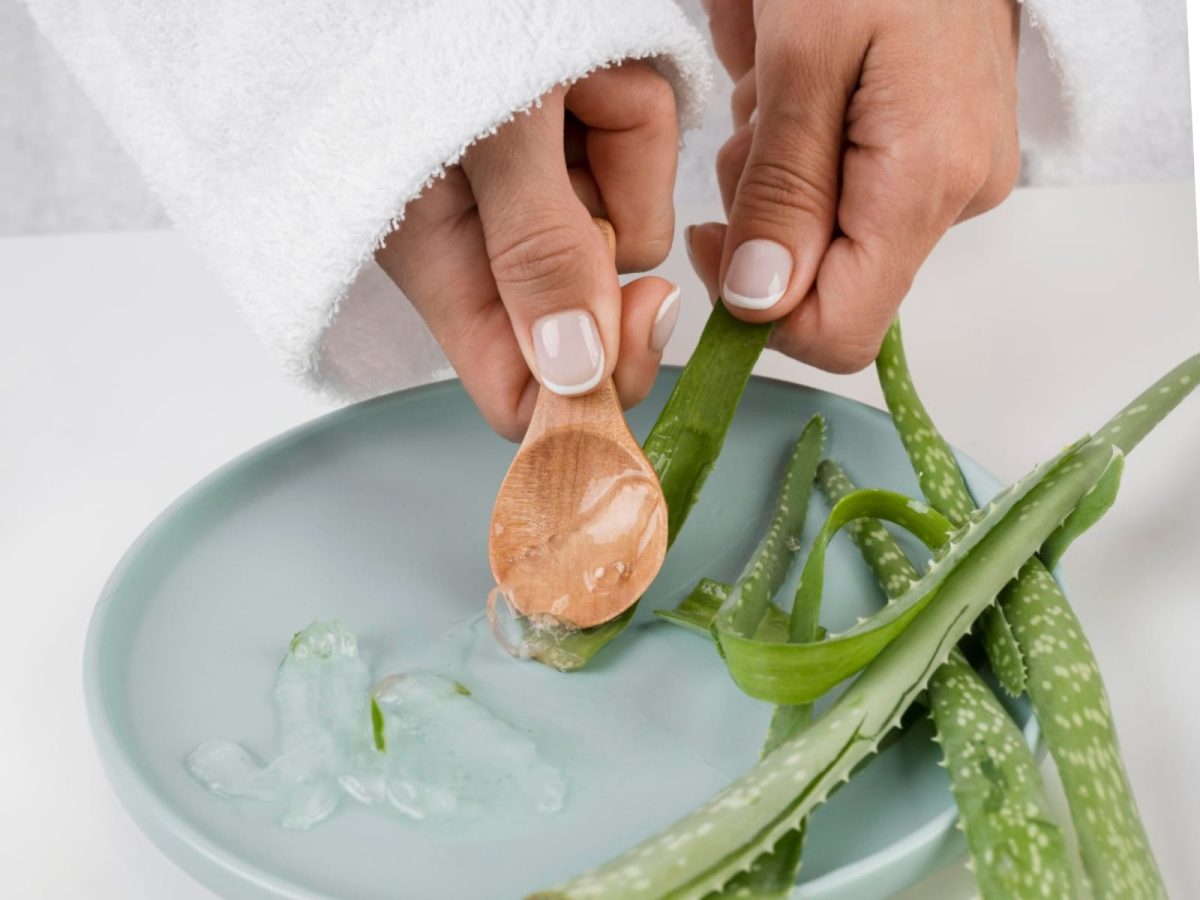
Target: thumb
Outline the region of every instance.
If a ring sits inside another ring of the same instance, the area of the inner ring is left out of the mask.
[[[722,296],[731,313],[751,321],[777,320],[797,306],[808,292],[834,232],[838,201],[839,173],[847,105],[858,76],[858,55],[853,49],[856,37],[839,22],[818,20],[831,17],[827,12],[803,32],[759,21],[759,45],[756,69],[758,103],[753,140],[733,198],[721,267]],[[764,4],[763,18],[772,16],[772,4]]]
[[[567,396],[588,393],[611,374],[619,353],[621,295],[613,260],[605,239],[571,187],[563,152],[563,106],[561,90],[544,97],[541,106],[505,125],[497,134],[476,146],[462,164],[476,199],[493,277],[527,365],[541,383],[552,391]]]

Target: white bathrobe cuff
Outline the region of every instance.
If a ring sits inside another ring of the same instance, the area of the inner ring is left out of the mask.
[[[1022,32],[1018,72],[1019,118],[1022,154],[1022,184],[1070,184],[1191,178],[1192,170],[1187,34],[1184,0],[1023,0]]]
[[[297,4],[280,0],[29,0],[32,13],[146,176],[170,217],[188,235],[290,371],[303,380],[343,396],[365,396],[446,374],[446,362],[410,306],[373,264],[373,252],[402,216],[405,206],[467,150],[550,89],[627,58],[647,59],[672,83],[683,128],[698,120],[711,65],[702,39],[671,0],[324,0],[319,4]]]

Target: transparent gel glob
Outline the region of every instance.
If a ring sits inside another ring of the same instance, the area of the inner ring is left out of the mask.
[[[518,659],[536,659],[561,671],[570,671],[579,667],[583,661],[580,657],[563,647],[563,640],[580,629],[549,614],[522,615],[513,605],[503,587],[496,587],[487,596],[487,613],[493,634],[500,645],[508,654]]]
[[[240,745],[223,739],[206,741],[189,754],[185,764],[192,776],[216,795],[278,804],[280,823],[286,828],[307,829],[329,817],[345,795],[363,804],[391,810],[413,820],[465,820],[479,818],[494,810],[521,810],[552,813],[562,808],[566,787],[561,773],[541,756],[531,738],[494,715],[459,682],[431,673],[390,674],[371,687],[368,668],[358,653],[356,638],[338,623],[315,623],[296,635],[277,675],[272,696],[280,753],[268,764]]]

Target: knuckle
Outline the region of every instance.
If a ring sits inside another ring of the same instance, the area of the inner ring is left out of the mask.
[[[860,371],[871,365],[878,354],[879,348],[878,343],[874,346],[860,342],[853,342],[832,348],[830,371],[836,374],[852,374]]]
[[[648,112],[656,119],[664,119],[675,118],[675,96],[674,91],[669,82],[657,72],[653,72],[651,77],[646,80],[645,95],[642,99]]]
[[[620,66],[620,72],[624,76],[622,90],[624,102],[643,111],[646,119],[653,121],[661,121],[675,118],[675,93],[668,80],[646,61],[638,60],[624,63]]]
[[[501,238],[490,249],[492,271],[499,288],[522,286],[535,291],[555,284],[574,261],[578,260],[583,249],[583,242],[574,229],[555,223],[554,217],[548,216],[524,226],[509,230],[509,236]]]
[[[950,150],[943,165],[945,176],[945,187],[944,192],[947,202],[954,206],[962,207],[972,200],[984,185],[988,177],[990,166],[989,161],[982,153]]]
[[[736,123],[746,123],[757,105],[757,88],[755,72],[752,68],[750,73],[738,81],[731,93],[730,101],[732,117]]]
[[[1020,169],[1020,155],[1015,145],[1005,151],[991,171],[978,195],[979,206],[984,210],[990,210],[1001,204],[1011,193],[1017,182]]]
[[[748,163],[742,173],[738,186],[737,203],[752,212],[753,217],[770,224],[785,226],[790,225],[798,213],[820,220],[832,220],[834,205],[833,188],[822,178],[806,172],[798,165],[781,156],[771,160],[758,160]]]
[[[522,421],[516,410],[484,410],[484,416],[490,427],[499,435],[507,440],[516,443],[522,439],[527,428],[527,423]]]
[[[622,272],[638,272],[650,270],[662,264],[669,254],[672,245],[673,229],[664,234],[658,233],[647,235],[626,248],[618,248]]]
[[[719,179],[723,182],[728,182],[732,187],[736,185],[746,164],[753,138],[753,129],[743,128],[738,131],[723,144],[718,151],[716,158],[716,169]]]

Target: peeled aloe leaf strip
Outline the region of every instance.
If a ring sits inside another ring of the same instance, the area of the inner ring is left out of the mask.
[[[830,708],[799,735],[787,741],[693,813],[609,863],[538,896],[545,898],[620,897],[630,900],[666,898],[700,898],[722,886],[772,847],[828,796],[835,785],[849,778],[856,764],[871,755],[987,604],[1095,483],[1111,459],[1112,449],[1088,444],[1038,468],[1011,489],[1006,500],[993,503],[981,518],[953,537],[945,552],[912,589],[933,596],[910,624],[878,654]],[[867,503],[862,513],[877,516],[881,511]]]
[[[1042,560],[1036,559],[1022,569],[1020,577],[1005,588],[999,603],[1016,639],[1028,675],[1027,689],[1048,747],[1058,769],[1078,838],[1084,869],[1093,891],[1099,898],[1162,897],[1167,896],[1122,763],[1109,703],[1093,653],[1076,615]],[[1093,443],[1128,452],[1200,383],[1200,354],[1181,363],[1132,401],[1098,432]],[[1122,456],[1117,456],[1067,520],[1048,538],[1041,551],[1055,561],[1075,537],[1093,523],[1113,501],[1122,466]],[[904,377],[906,403],[920,404],[907,372],[898,324],[891,326],[878,366],[881,382]],[[923,428],[937,434],[926,413]],[[897,428],[903,433],[908,424],[896,417]],[[915,469],[920,464],[912,448]]]
[[[943,514],[956,526],[961,526],[976,505],[948,444],[937,430],[913,385],[901,338],[899,319],[895,319],[887,333],[876,361],[876,368],[889,412],[909,456],[922,491],[928,503]],[[1015,639],[1000,606],[992,606],[982,615],[977,630],[993,668],[1002,686],[1015,697],[1024,691],[1026,675]]]
[[[672,543],[683,525],[719,455],[745,386],[772,330],[772,323],[754,324],[743,322],[730,315],[721,302],[715,304],[697,345],[642,447],[659,477],[668,508],[668,544]],[[580,668],[629,625],[636,609],[636,604],[616,618],[600,626],[566,635],[555,644],[556,668]],[[569,666],[562,663],[563,659],[573,661]]]
[[[735,682],[750,695],[782,705],[808,704],[865,666],[905,629],[932,597],[931,585],[923,584],[919,590],[915,585],[895,602],[843,634],[829,635],[821,642],[777,644],[738,632],[735,623],[736,607],[731,594],[713,620],[713,632]],[[849,523],[864,516],[882,517],[908,528],[927,544],[937,546],[946,542],[949,525],[941,515],[903,495],[884,490],[864,490],[849,495],[836,504],[821,531],[816,536],[801,576],[795,602],[806,612],[817,606],[822,591],[825,551],[834,534]],[[930,569],[931,581],[941,580],[945,569]],[[1018,497],[1007,497],[1005,508],[1011,507]],[[972,540],[980,539],[977,530],[969,533]],[[801,623],[800,630],[804,634],[810,623]],[[797,618],[792,617],[792,627],[796,628]]]
[[[767,613],[777,608],[770,601],[778,591],[798,552],[809,501],[824,442],[825,428],[823,419],[817,415],[807,424],[790,457],[775,510],[766,533],[737,582],[726,595],[739,610],[740,626],[756,635]],[[763,900],[790,897],[800,867],[807,825],[803,820],[798,828],[781,838],[772,849],[755,860],[749,870],[734,877],[711,900],[751,896]],[[811,706],[777,707],[764,742],[763,755],[769,754],[782,742],[800,732],[811,720]],[[776,640],[789,640],[792,631],[790,622]],[[816,621],[802,640],[816,639]],[[804,613],[793,607],[791,622]]]
[[[809,422],[794,446],[785,470],[782,487],[767,530],[726,600],[731,609],[738,628],[749,633],[754,633],[791,567],[798,549],[812,487],[823,445],[825,428],[823,418],[815,415]]]
[[[931,712],[963,828],[981,897],[985,900],[1018,900],[1043,897],[1066,898],[1076,896],[1064,833],[1053,821],[1035,758],[1024,737],[985,682],[956,648],[946,663],[933,674],[928,691]],[[866,526],[850,533],[889,599],[920,577],[901,547],[880,523],[864,519],[853,524]],[[824,460],[818,470],[818,482],[828,502],[835,503],[856,489],[848,477],[834,461]]]

